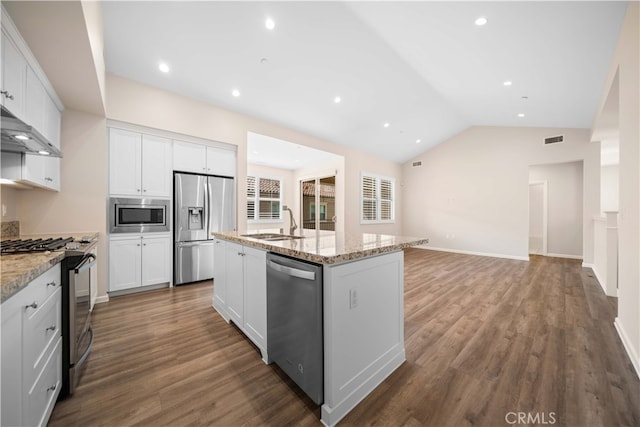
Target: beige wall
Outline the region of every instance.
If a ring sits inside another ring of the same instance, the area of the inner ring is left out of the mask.
[[[600,144],[589,142],[588,130],[529,128],[488,127],[472,127],[404,164],[404,188],[403,224],[405,233],[429,237],[431,247],[449,250],[526,259],[528,258],[529,211],[529,166],[584,160],[584,187],[582,233],[583,239],[582,252],[585,263],[591,263],[593,256],[593,228],[590,221],[593,216],[599,214],[599,196]],[[543,138],[560,134],[565,135],[565,142],[556,145],[544,146]],[[422,166],[412,167],[412,161],[422,161]]]
[[[16,209],[17,207],[17,200],[19,191],[14,188],[10,185],[2,185],[0,189],[1,209],[1,219],[3,222],[8,221],[13,221],[18,220]]]
[[[209,105],[183,96],[161,90],[107,73],[106,89],[107,118],[236,145],[238,149],[238,175],[237,184],[238,195],[246,186],[246,161],[247,133],[252,132],[311,147],[344,156],[345,231],[351,233],[378,233],[401,234],[402,229],[399,220],[394,224],[370,225],[361,225],[359,217],[359,184],[360,174],[362,170],[394,177],[400,182],[402,167],[397,163],[379,158],[270,123]],[[246,204],[238,203],[238,227],[240,231],[246,230]],[[401,194],[396,202],[397,216],[401,218],[402,204]]]
[[[640,375],[640,152],[640,16],[640,4],[636,2],[629,2],[626,15],[601,98],[600,107],[594,123],[598,123],[606,113],[604,109],[608,94],[612,91],[619,93],[618,112],[620,161],[619,166],[619,219],[618,223],[619,239],[618,297],[618,316],[616,320],[616,327],[637,371]],[[611,86],[618,83],[617,89]]]
[[[26,234],[39,233],[71,233],[100,232],[98,268],[98,283],[99,297],[106,295],[107,284],[106,243],[106,189],[107,177],[106,122],[104,118],[94,115],[71,110],[65,110],[62,117],[61,140],[61,148],[63,155],[61,162],[61,192],[54,192],[37,189],[18,192],[17,203],[17,215],[21,225],[21,232]]]

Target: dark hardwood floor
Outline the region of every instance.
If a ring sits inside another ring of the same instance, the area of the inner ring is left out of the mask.
[[[344,426],[453,426],[550,425],[584,427],[599,426],[640,426],[640,383],[614,329],[616,301],[605,296],[593,275],[577,261],[533,256],[529,262],[410,249],[405,251],[405,341],[407,361],[340,422]],[[96,340],[84,377],[74,397],[57,402],[49,426],[318,426],[319,410],[275,365],[263,365],[259,353],[237,328],[224,322],[211,306],[212,283],[204,283],[120,297],[95,307],[93,318]]]

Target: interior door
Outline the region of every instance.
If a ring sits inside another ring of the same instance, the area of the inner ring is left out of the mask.
[[[335,231],[335,224],[337,219],[335,205],[335,176],[316,178],[305,180],[300,182],[301,194],[301,211],[302,218],[301,222],[304,229]]]

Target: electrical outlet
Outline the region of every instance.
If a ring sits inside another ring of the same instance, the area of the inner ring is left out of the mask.
[[[356,308],[358,304],[357,293],[356,289],[354,288],[353,288],[349,290],[349,299],[350,297],[349,304],[349,308],[352,309]]]

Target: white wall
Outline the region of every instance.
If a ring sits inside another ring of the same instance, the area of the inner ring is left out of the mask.
[[[619,165],[601,166],[601,212],[614,211],[618,211],[619,207]]]
[[[403,167],[403,224],[405,234],[429,237],[431,247],[449,250],[527,259],[529,226],[529,165],[584,160],[583,239],[582,252],[585,262],[590,263],[593,257],[593,229],[590,219],[599,212],[600,144],[589,142],[589,131],[577,129],[513,128],[507,127],[472,127],[406,163]],[[544,146],[543,138],[560,134],[564,135],[565,143]],[[412,161],[422,161],[422,166],[412,168]]]
[[[575,162],[531,166],[529,170],[530,182],[546,181],[548,190],[547,255],[574,258],[582,258],[583,244],[583,165],[581,161]]]
[[[640,3],[629,1],[624,22],[601,97],[600,105],[594,124],[594,134],[598,131],[596,125],[606,113],[604,109],[607,97],[612,89],[619,94],[618,108],[619,138],[619,214],[618,221],[619,243],[618,288],[618,316],[616,320],[616,326],[627,351],[640,376],[640,148],[640,127],[638,121],[640,114]],[[611,87],[614,83],[620,86],[616,88]]]
[[[529,253],[543,255],[545,254],[544,245],[545,224],[544,217],[544,209],[546,209],[545,196],[545,183],[530,183],[529,190]]]

